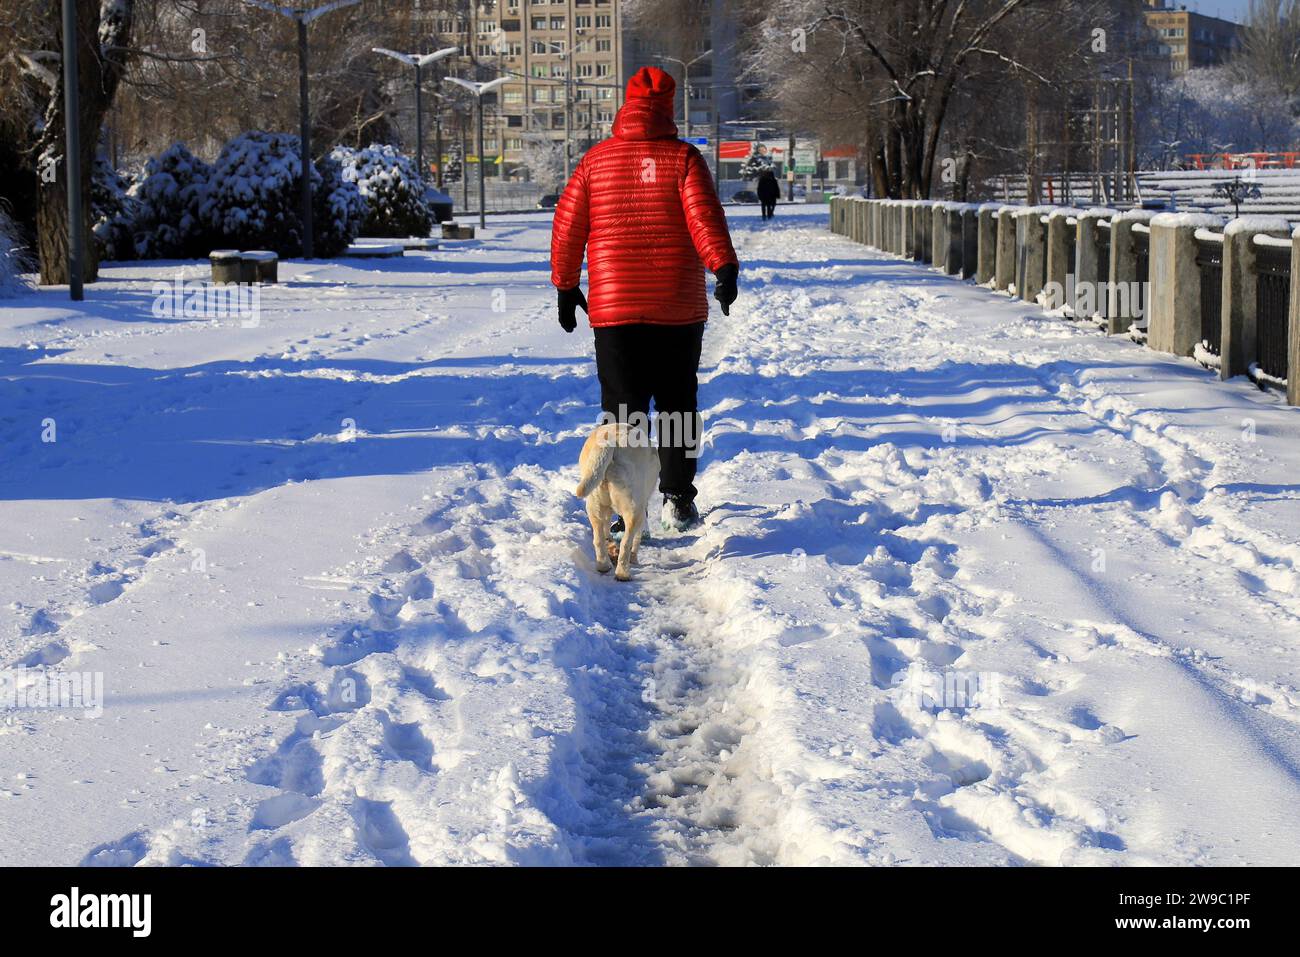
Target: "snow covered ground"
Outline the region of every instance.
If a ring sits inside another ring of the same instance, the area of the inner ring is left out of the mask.
[[[598,401],[589,331],[566,336],[555,323],[545,214],[500,218],[481,239],[394,260],[281,264],[282,285],[264,291],[259,324],[151,316],[153,280],[206,276],[196,264],[113,265],[76,310],[54,290],[0,303],[0,664],[14,685],[53,671],[103,676],[103,715],[66,708],[0,711],[0,863],[315,864],[1295,863],[1300,836],[1300,414],[1241,381],[1222,385],[1190,361],[1166,358],[829,235],[822,209],[783,207],[775,224],[730,211],[742,269],[740,302],[706,332],[702,400],[711,432],[700,483],[705,526],[698,534],[650,540],[631,585],[595,573],[582,503],[573,497],[577,455]]]

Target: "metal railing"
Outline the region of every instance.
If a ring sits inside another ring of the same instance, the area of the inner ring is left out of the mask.
[[[1290,243],[1276,245],[1257,242],[1255,251],[1257,276],[1256,291],[1256,325],[1257,363],[1260,371],[1277,380],[1286,380],[1288,373],[1288,347],[1291,257]]]
[[[1141,318],[1134,324],[1140,328],[1145,328],[1148,320],[1146,294],[1150,277],[1150,230],[1144,224],[1138,223],[1131,229],[1132,247],[1136,268],[1136,287],[1134,294],[1133,314]]]
[[[1101,220],[1096,231],[1096,238],[1098,262],[1097,266],[1100,288],[1104,289],[1108,288],[1110,280],[1110,268],[1112,232],[1111,223],[1107,220]],[[1108,296],[1103,295],[1098,297],[1096,305],[1098,322],[1103,326],[1108,325],[1108,313],[1109,309]]]
[[[1200,332],[1202,349],[1215,356],[1220,355],[1222,340],[1222,291],[1223,269],[1223,235],[1198,230],[1196,236],[1198,249],[1196,263],[1200,273]]]

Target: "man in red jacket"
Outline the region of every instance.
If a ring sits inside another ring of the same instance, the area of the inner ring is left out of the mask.
[[[656,409],[664,525],[683,531],[699,521],[694,483],[701,425],[697,407],[697,373],[708,306],[703,269],[716,275],[714,295],[726,315],[737,294],[738,262],[710,172],[696,147],[679,140],[673,117],[675,82],[665,71],[645,66],[629,80],[625,104],[616,115],[612,137],[590,148],[574,172],[555,209],[551,248],[552,283],[557,287],[560,325],[569,333],[576,327],[576,307],[586,310],[594,332],[602,408],[606,418],[624,422],[635,416],[648,416],[651,398]],[[590,305],[579,287],[584,250],[587,258]]]

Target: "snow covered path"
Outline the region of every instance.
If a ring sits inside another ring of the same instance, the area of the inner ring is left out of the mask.
[[[797,209],[766,225],[744,211],[731,217],[743,268],[741,301],[706,332],[702,400],[710,434],[701,479],[702,531],[649,542],[630,586],[594,572],[582,504],[572,496],[578,450],[597,408],[590,335],[559,331],[547,282],[545,215],[498,221],[482,240],[397,260],[282,265],[283,285],[265,291],[261,322],[153,319],[151,280],[203,275],[196,265],[114,265],[77,312],[51,291],[0,305],[0,667],[103,673],[104,715],[32,710],[0,714],[0,863],[298,863],[307,864],[1295,863],[1300,829],[1300,413],[1242,383],[1220,384],[1196,366],[1099,335],[828,234],[823,211]],[[949,700],[917,693],[927,679],[948,680]],[[979,682],[980,701],[959,700],[966,681]]]

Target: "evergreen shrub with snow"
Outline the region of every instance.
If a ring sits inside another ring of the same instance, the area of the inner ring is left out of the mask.
[[[339,255],[360,234],[367,215],[367,203],[356,184],[348,181],[343,165],[330,154],[314,161],[315,173],[313,180],[313,221],[314,253],[319,256]]]
[[[427,187],[412,159],[400,153],[391,145],[373,144],[363,150],[337,146],[330,155],[341,165],[345,180],[356,185],[367,206],[367,214],[361,228],[361,234],[367,236],[401,238],[413,236],[427,237],[436,221],[436,216],[426,197]]]
[[[132,234],[135,255],[142,259],[171,258],[194,258],[204,256],[210,251],[209,233],[200,217],[200,207],[207,188],[210,168],[180,143],[175,143],[161,154],[148,160],[142,175],[130,189],[128,198],[132,201],[130,230]]]
[[[137,218],[134,199],[129,195],[130,182],[102,156],[96,156],[90,196],[93,224],[92,233],[99,261],[133,259],[135,255],[132,235],[134,222]]]
[[[267,249],[288,257],[302,254],[302,229],[299,211],[300,158],[298,137],[289,134],[254,131],[235,136],[223,149],[212,167],[200,208],[200,220],[211,232],[211,245],[242,249]],[[355,185],[345,181],[338,163],[328,158],[312,165],[314,255],[325,257],[341,254],[358,232],[366,208]]]

